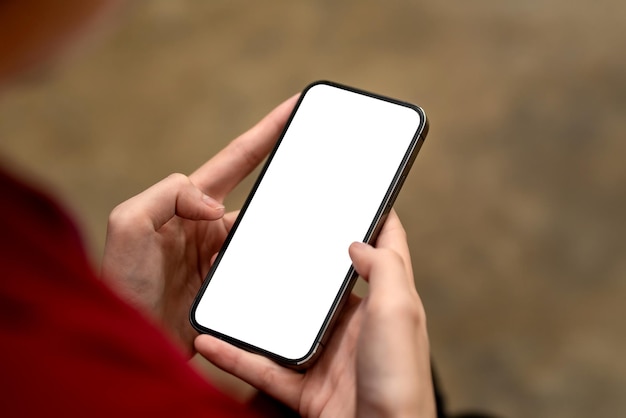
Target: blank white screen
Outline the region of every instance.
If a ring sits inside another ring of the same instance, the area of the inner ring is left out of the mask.
[[[411,108],[324,84],[316,84],[307,91],[247,209],[217,267],[195,311],[195,319],[200,325],[288,359],[300,359],[309,353],[351,266],[348,250],[350,243],[364,239],[404,157],[411,145],[421,121],[419,113]]]

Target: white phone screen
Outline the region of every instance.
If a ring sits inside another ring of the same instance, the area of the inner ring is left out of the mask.
[[[286,359],[302,359],[312,350],[351,268],[348,247],[352,242],[364,240],[411,150],[415,146],[422,122],[420,113],[412,107],[327,84],[314,84],[304,94],[298,107],[235,229],[207,279],[208,283],[198,301],[193,315],[197,325]]]

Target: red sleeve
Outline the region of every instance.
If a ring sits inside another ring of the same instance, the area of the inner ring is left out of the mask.
[[[0,173],[0,190],[2,194],[0,214],[0,373],[2,384],[0,395],[0,416],[92,416],[115,417],[131,415],[153,417],[250,417],[244,407],[217,390],[196,373],[169,340],[136,311],[114,295],[96,276],[89,263],[76,229],[64,213],[50,200]]]

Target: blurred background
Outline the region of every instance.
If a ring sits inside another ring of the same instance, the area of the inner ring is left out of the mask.
[[[433,357],[452,411],[483,410],[509,417],[626,417],[626,327],[622,324],[626,291],[626,185],[624,117],[626,113],[626,3],[608,0],[571,2],[563,0],[387,1],[231,1],[154,0],[136,2],[122,13],[111,33],[53,70],[13,85],[0,96],[0,156],[16,171],[60,196],[81,222],[95,263],[101,258],[108,213],[116,205],[173,172],[189,173],[282,101],[315,80],[328,79],[419,104],[428,113],[432,128],[396,205],[410,238],[418,288],[428,313]],[[252,180],[242,185],[227,203],[232,210],[242,204]]]

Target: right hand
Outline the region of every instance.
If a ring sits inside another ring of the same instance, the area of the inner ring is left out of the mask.
[[[424,309],[415,287],[409,251],[404,230],[396,214],[392,211],[377,242],[377,249],[362,243],[354,243],[350,248],[350,255],[358,273],[370,283],[369,294],[361,301],[364,313],[357,345],[356,367],[357,371],[357,417],[389,417],[393,416],[432,417],[436,413],[430,366],[429,346]]]
[[[371,417],[435,417],[435,405],[430,366],[429,347],[424,310],[414,285],[409,251],[404,230],[396,214],[392,210],[378,238],[376,248],[360,243],[351,244],[350,255],[356,269],[370,284],[370,292],[363,300],[353,295],[344,310],[328,343],[318,361],[303,374],[284,368],[264,357],[244,351],[208,335],[200,335],[195,342],[198,352],[222,369],[237,376],[306,417],[339,417],[348,416]]]

